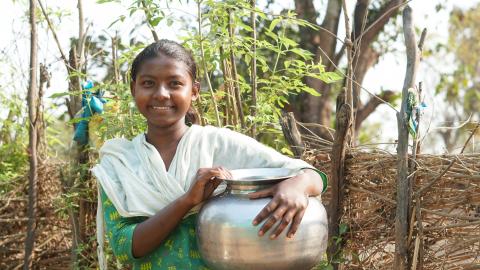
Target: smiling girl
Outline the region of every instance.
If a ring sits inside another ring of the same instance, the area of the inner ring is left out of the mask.
[[[198,98],[200,86],[196,79],[196,64],[190,53],[178,43],[167,40],[161,40],[146,47],[134,60],[131,69],[131,93],[140,112],[147,120],[147,131],[130,140],[119,138],[107,141],[100,150],[100,163],[92,169],[99,183],[99,206],[97,221],[100,247],[103,240],[103,218],[107,238],[118,260],[132,265],[134,269],[206,269],[199,254],[196,241],[195,222],[199,206],[209,197],[222,191],[220,178],[229,178],[231,169],[267,167],[280,167],[298,170],[298,175],[284,181],[269,189],[249,194],[251,199],[272,197],[271,201],[251,222],[255,225],[264,222],[259,231],[260,238],[276,224],[268,237],[274,239],[288,226],[287,237],[293,237],[301,221],[308,203],[308,196],[318,196],[326,187],[326,175],[302,160],[289,158],[245,135],[223,128],[196,125],[196,119],[192,109],[192,102]]]

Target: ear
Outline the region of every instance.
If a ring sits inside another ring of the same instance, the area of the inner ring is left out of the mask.
[[[135,81],[132,80],[130,83],[130,88],[131,94],[134,98],[135,94]]]
[[[197,81],[196,80],[193,84],[192,89],[192,101],[194,101],[198,99],[200,92],[200,83]]]

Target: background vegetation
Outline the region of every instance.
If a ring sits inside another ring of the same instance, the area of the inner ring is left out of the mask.
[[[96,199],[95,185],[87,170],[96,160],[96,149],[104,139],[121,136],[131,137],[145,129],[144,122],[136,110],[129,93],[129,66],[137,52],[156,39],[162,38],[160,28],[182,29],[177,38],[191,50],[197,60],[202,88],[201,99],[195,106],[202,123],[231,128],[254,137],[286,154],[294,154],[284,138],[279,120],[284,112],[293,112],[303,128],[301,133],[314,137],[320,148],[332,146],[336,98],[346,84],[348,49],[344,44],[342,1],[332,0],[327,1],[295,0],[287,5],[281,1],[254,2],[250,1],[212,1],[97,0],[97,5],[120,5],[126,8],[108,28],[93,32],[95,18],[84,13],[82,0],[78,0],[76,9],[69,9],[46,0],[37,2],[33,12],[39,38],[36,95],[37,145],[40,175],[55,177],[59,182],[46,189],[40,188],[40,196],[55,196],[49,205],[51,211],[61,222],[55,226],[71,228],[63,237],[68,240],[48,240],[45,245],[63,245],[63,249],[55,249],[62,254],[71,252],[70,261],[79,267],[95,267],[93,223]],[[433,117],[444,120],[444,127],[429,127],[430,138],[441,138],[445,151],[454,151],[465,138],[465,130],[471,129],[480,118],[479,64],[480,4],[465,10],[456,7],[449,15],[448,42],[427,41],[423,60],[431,65],[441,65],[443,59],[452,59],[448,69],[439,69],[432,75],[440,78],[435,84],[434,96],[444,99],[443,105]],[[13,232],[0,239],[1,244],[16,244],[2,253],[0,267],[23,265],[23,247],[24,235],[17,232],[27,229],[26,214],[22,212],[12,214],[9,210],[17,208],[26,209],[26,202],[10,205],[11,199],[26,195],[29,166],[29,135],[31,102],[27,107],[27,57],[14,53],[16,44],[1,48],[0,91],[0,174],[1,222],[16,221],[8,225]],[[367,72],[388,55],[396,55],[401,32],[398,15],[407,2],[390,0],[357,0],[350,11],[354,50],[352,54],[353,108],[356,119],[352,136],[356,145],[372,142],[382,126],[382,116],[376,116],[380,121],[364,125],[364,121],[381,106],[399,107],[399,90],[371,90],[361,87]],[[72,141],[74,129],[84,119],[78,113],[81,109],[82,83],[90,79],[95,80],[92,92],[103,90],[108,101],[104,115],[91,118],[89,126],[90,142],[84,146]],[[78,25],[78,34],[58,35],[65,20],[75,20]],[[68,74],[62,79],[69,84],[65,89],[50,89],[51,78],[58,78],[53,72]],[[25,1],[12,1],[23,8],[24,28],[32,16],[28,14],[29,4]],[[37,254],[36,260],[52,258],[57,254]],[[39,232],[36,243],[37,247],[46,241]],[[431,6],[432,12],[444,10],[445,6]],[[182,6],[188,6],[190,15],[178,10]],[[147,29],[148,37],[137,35],[141,29]],[[438,143],[425,141],[426,145],[439,148]],[[48,184],[40,177],[37,182],[40,187]],[[476,142],[465,151],[474,153]],[[330,267],[333,257],[321,267]],[[374,92],[382,101],[366,92]]]

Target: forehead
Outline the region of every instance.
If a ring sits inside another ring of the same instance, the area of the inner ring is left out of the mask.
[[[171,57],[162,54],[152,58],[148,59],[143,62],[140,66],[139,73],[138,71],[138,76],[179,76],[183,77],[185,76],[190,77],[189,67],[184,63]]]

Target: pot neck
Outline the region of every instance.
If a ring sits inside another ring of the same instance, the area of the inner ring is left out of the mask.
[[[269,188],[276,184],[272,183],[264,184],[257,184],[237,183],[227,183],[227,186],[226,191],[228,194],[239,195],[247,195],[250,193],[258,191]]]

